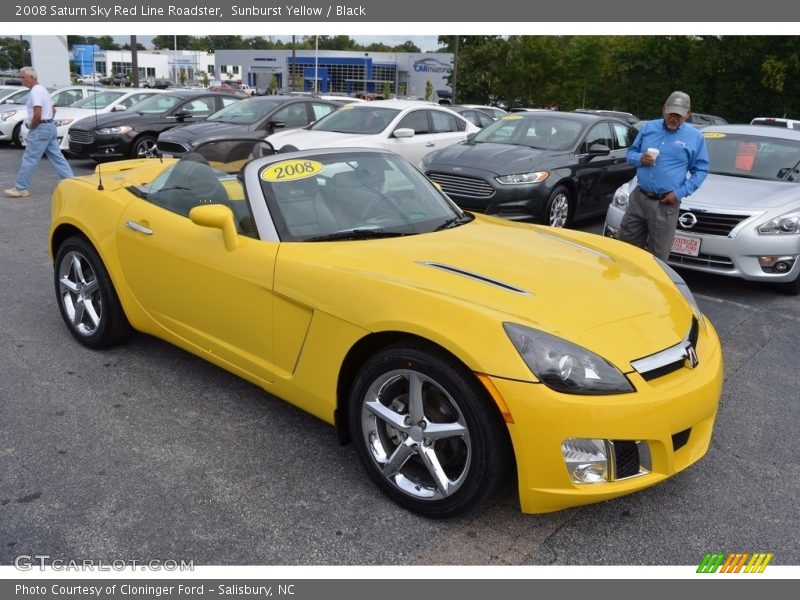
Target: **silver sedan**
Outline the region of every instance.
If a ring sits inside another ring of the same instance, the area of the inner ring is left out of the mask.
[[[791,293],[800,295],[800,147],[800,131],[753,125],[710,126],[703,130],[709,151],[710,173],[703,185],[681,203],[679,221],[669,260],[671,265],[704,272],[778,284]],[[605,236],[616,237],[629,197],[636,184],[635,178],[617,190],[607,212],[604,230]]]

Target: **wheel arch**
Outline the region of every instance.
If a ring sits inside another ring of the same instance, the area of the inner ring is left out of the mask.
[[[435,352],[445,353],[448,357],[472,374],[477,385],[481,389],[485,399],[492,407],[501,423],[505,424],[502,412],[483,383],[474,375],[474,371],[469,367],[456,355],[445,347],[424,337],[403,331],[384,331],[370,334],[362,338],[350,348],[343,361],[339,373],[336,392],[336,407],[334,413],[334,422],[339,442],[343,445],[348,444],[351,440],[348,424],[347,409],[348,393],[360,369],[368,359],[388,347],[402,343],[415,344],[429,349]],[[505,427],[507,447],[513,448],[510,435]]]

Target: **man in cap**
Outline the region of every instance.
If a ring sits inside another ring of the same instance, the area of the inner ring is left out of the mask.
[[[630,195],[628,206],[621,222],[619,238],[630,243],[647,249],[658,258],[666,261],[670,253],[673,238],[676,229],[680,202],[699,188],[708,174],[709,163],[705,140],[699,130],[685,122],[692,109],[689,95],[680,91],[674,91],[668,98],[663,108],[663,118],[645,122],[627,153],[627,162],[638,167],[636,172],[638,185]]]

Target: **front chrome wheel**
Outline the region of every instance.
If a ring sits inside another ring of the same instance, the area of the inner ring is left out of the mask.
[[[383,492],[397,503],[423,516],[438,518],[450,517],[470,511],[496,495],[513,465],[508,432],[498,411],[473,373],[451,355],[424,342],[409,341],[408,345],[398,344],[379,351],[362,366],[350,389],[348,413],[351,437],[368,474]]]
[[[423,500],[447,498],[460,488],[469,472],[471,461],[471,440],[464,417],[452,397],[437,382],[417,371],[406,369],[387,372],[374,381],[367,392],[362,411],[362,434],[371,457],[383,477],[400,491],[414,498]]]

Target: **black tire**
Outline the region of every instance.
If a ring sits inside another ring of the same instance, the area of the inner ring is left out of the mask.
[[[572,194],[569,189],[564,186],[560,185],[554,188],[549,197],[542,220],[542,223],[552,227],[563,228],[568,226],[571,222],[574,209],[574,202]]]
[[[130,157],[133,158],[144,158],[151,155],[155,149],[157,144],[157,141],[155,137],[148,135],[142,135],[135,140],[131,146]]]
[[[67,239],[60,245],[56,254],[54,273],[54,282],[58,305],[63,319],[72,335],[82,344],[90,348],[99,349],[114,346],[130,338],[133,331],[125,315],[118,297],[103,262],[91,244],[82,237],[75,236]]]
[[[513,461],[508,433],[498,411],[472,373],[446,352],[420,344],[411,343],[388,347],[371,358],[360,370],[350,391],[348,411],[350,432],[360,459],[369,475],[383,492],[399,505],[425,517],[446,518],[461,515],[477,508],[498,494],[512,469]],[[389,465],[391,456],[399,459],[395,465]],[[409,389],[418,389],[418,394],[409,393]]]
[[[14,128],[12,133],[11,142],[15,147],[19,148],[23,147],[21,139],[21,132],[22,122],[19,122]]]

